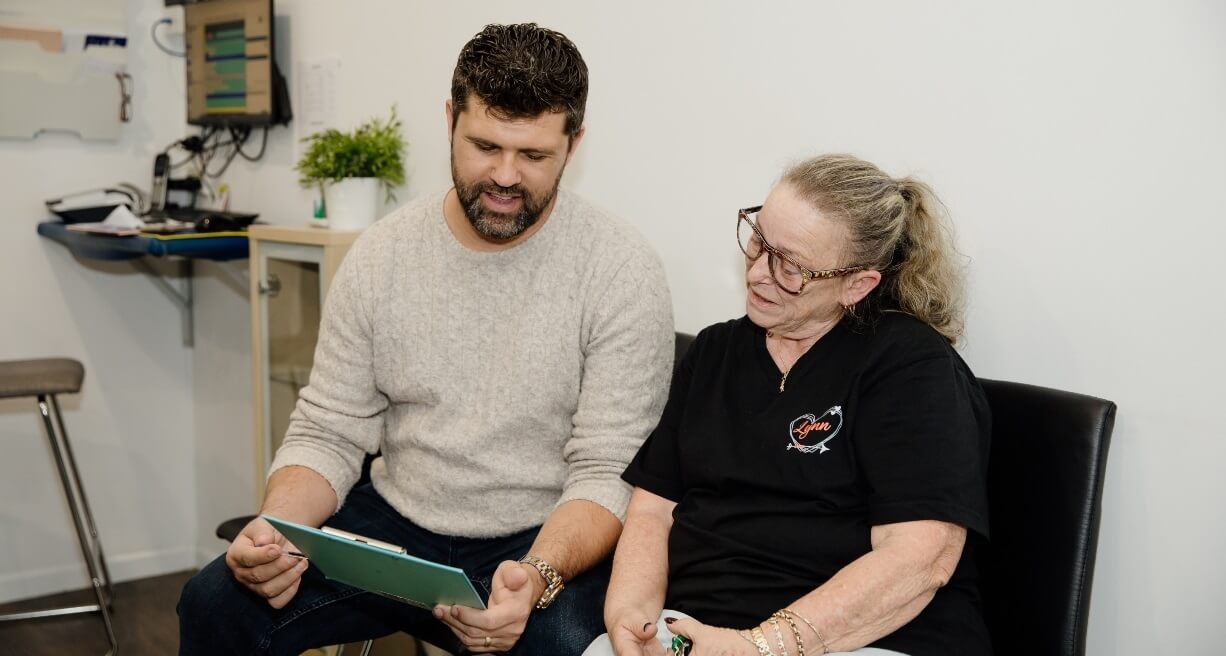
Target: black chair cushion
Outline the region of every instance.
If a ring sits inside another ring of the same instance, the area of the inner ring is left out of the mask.
[[[679,367],[681,361],[686,354],[696,337],[685,333],[677,332],[675,335],[675,356],[673,368],[674,376]]]
[[[1110,401],[1063,391],[1003,381],[981,380],[994,417],[988,481],[991,541],[979,553],[986,616],[996,655],[1041,654],[1052,656],[1081,656],[1085,649],[1086,628],[1099,525],[1105,464],[1117,406]]]
[[[249,515],[232,518],[221,523],[217,527],[215,533],[217,537],[228,542],[232,542],[239,534],[243,528],[255,518],[255,515]]]
[[[70,393],[79,392],[84,376],[84,369],[82,364],[76,360],[64,358],[48,358],[0,362],[0,398],[9,398]]]

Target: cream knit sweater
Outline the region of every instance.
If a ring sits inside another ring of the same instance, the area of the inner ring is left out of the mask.
[[[630,491],[619,475],[657,422],[666,397],[674,350],[671,305],[662,265],[647,243],[630,227],[561,190],[554,208],[539,232],[506,252],[480,253],[462,247],[444,224],[442,193],[410,203],[367,229],[350,250],[327,295],[313,369],[271,470],[294,464],[314,469],[330,482],[341,502],[357,480],[365,453],[382,452],[371,472],[376,489],[400,514],[434,533],[470,537],[501,537],[542,523],[559,502],[586,498],[623,517]]]

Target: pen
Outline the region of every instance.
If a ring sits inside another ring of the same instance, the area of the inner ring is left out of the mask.
[[[290,556],[306,560],[308,556],[302,553],[295,551],[287,551],[286,554]]]

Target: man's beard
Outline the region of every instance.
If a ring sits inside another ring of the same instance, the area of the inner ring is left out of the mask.
[[[452,171],[454,184],[458,199],[469,222],[478,233],[485,238],[495,241],[506,241],[516,238],[538,222],[542,214],[555,198],[561,178],[561,171],[552,188],[540,199],[521,185],[503,187],[490,181],[471,184],[466,184],[460,179],[453,162]],[[522,205],[518,211],[510,213],[500,213],[489,210],[482,204],[481,195],[484,191],[505,196],[520,196]]]

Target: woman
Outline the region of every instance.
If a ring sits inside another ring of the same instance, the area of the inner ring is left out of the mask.
[[[604,615],[609,632],[588,653],[662,654],[674,634],[692,642],[692,654],[799,655],[829,653],[935,655],[991,653],[973,572],[973,545],[988,535],[985,480],[990,426],[989,409],[974,376],[952,347],[961,332],[961,274],[930,189],[915,180],[891,178],[867,162],[839,154],[807,160],[787,171],[761,207],[738,212],[738,237],[746,258],[746,317],[702,330],[680,367],[660,423],[623,476],[635,487],[617,552]]]

